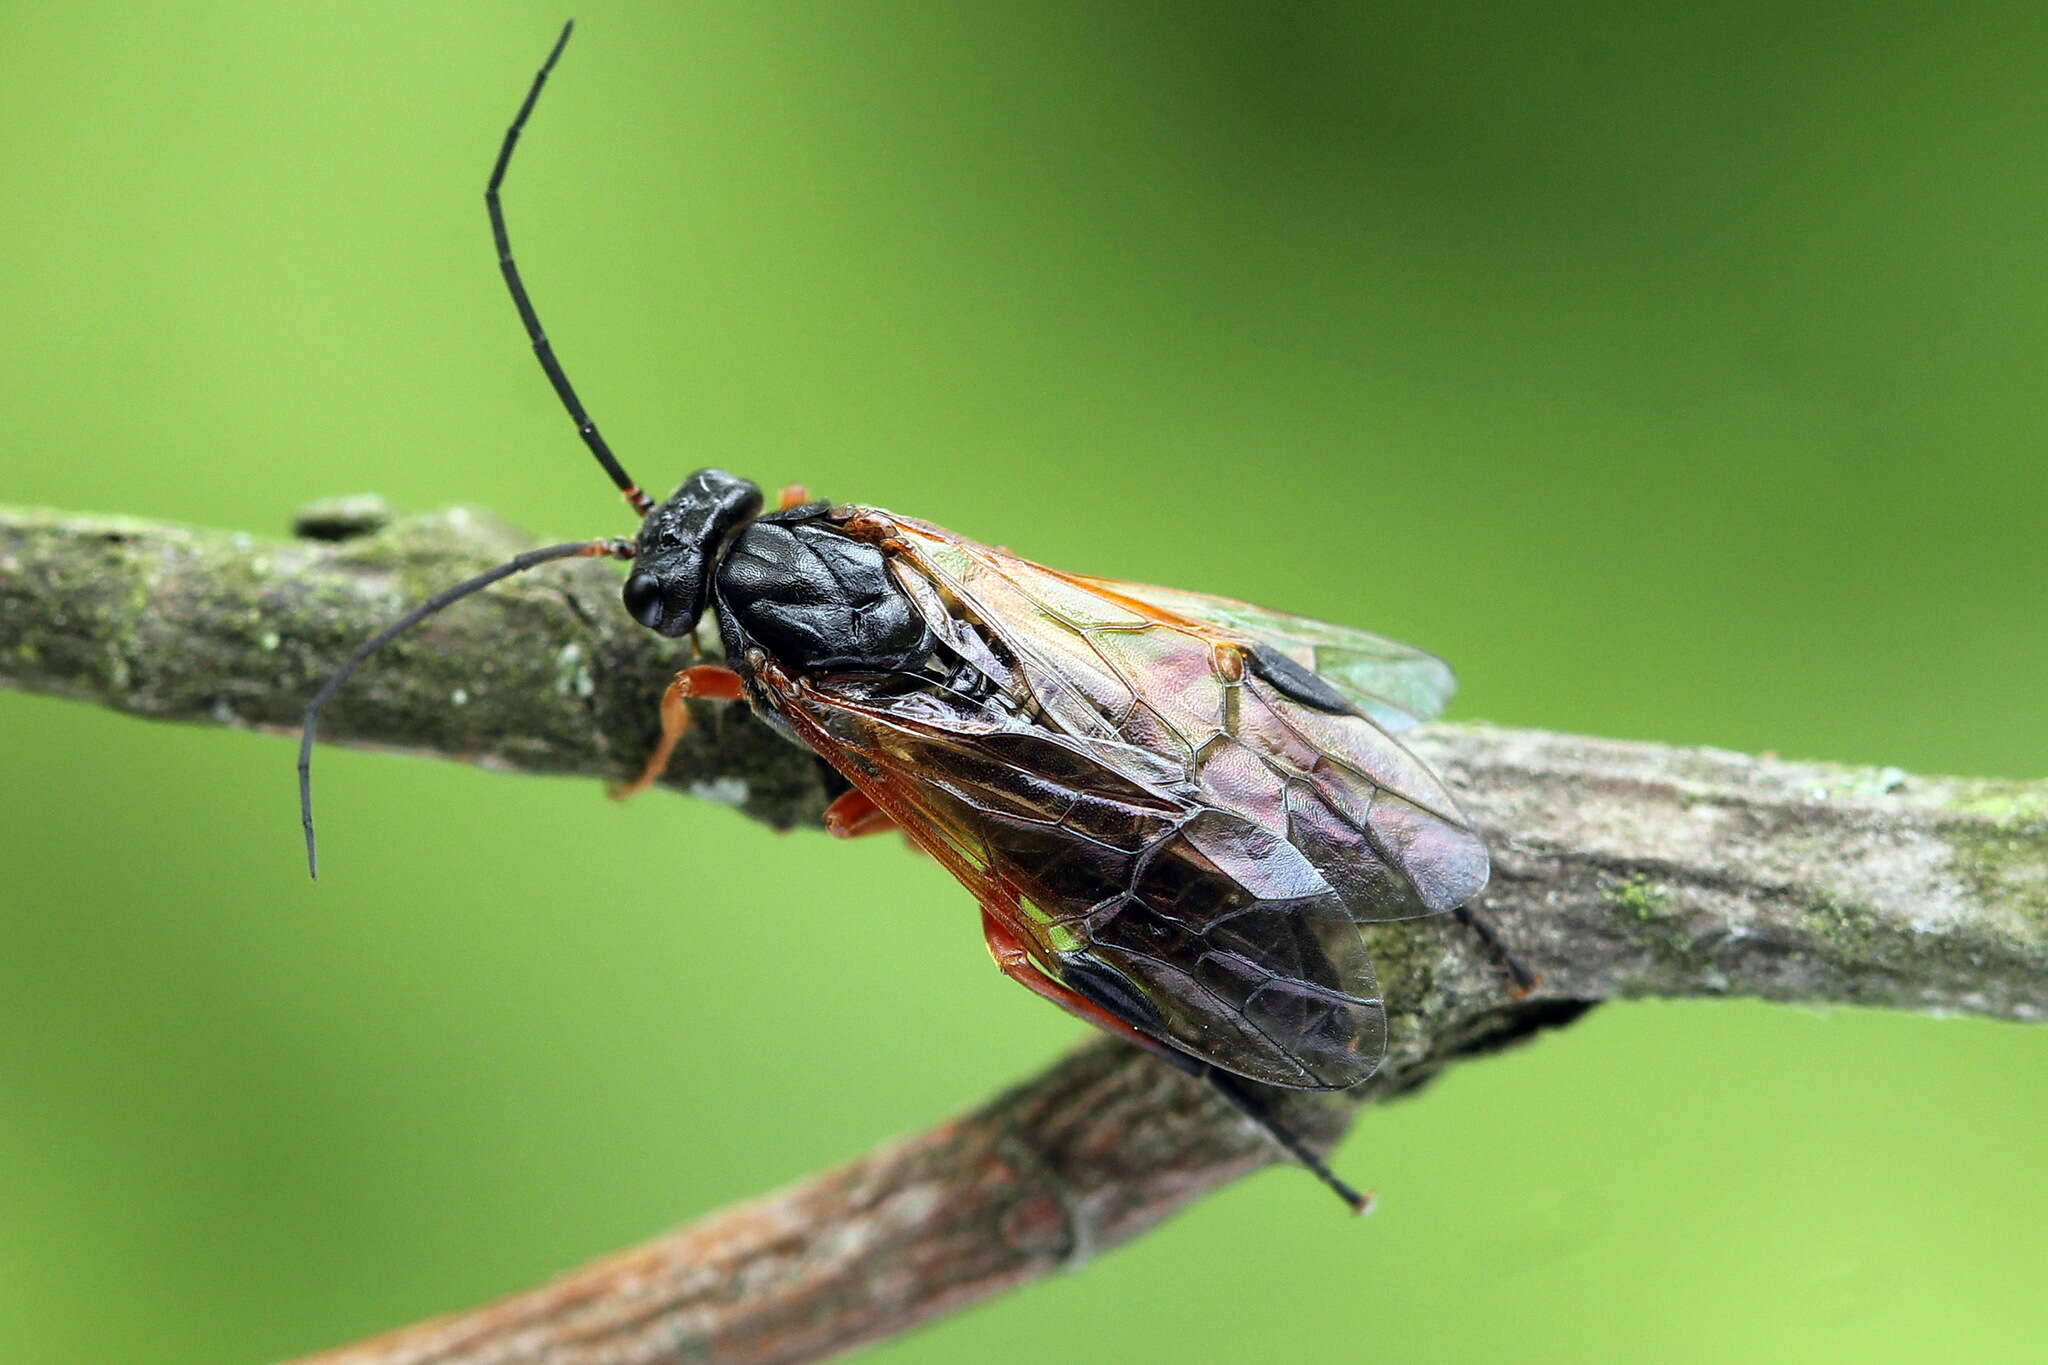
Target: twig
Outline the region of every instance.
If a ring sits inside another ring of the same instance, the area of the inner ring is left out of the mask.
[[[2048,784],[1951,779],[1485,727],[1435,725],[1413,745],[1448,775],[1492,841],[1496,871],[1482,908],[1544,983],[1524,999],[1510,999],[1495,964],[1444,920],[1369,928],[1391,1014],[1389,1060],[1370,1084],[1341,1097],[1292,1096],[1286,1114],[1323,1144],[1340,1134],[1356,1105],[1413,1091],[1452,1060],[1514,1042],[1614,996],[1736,996],[2038,1019],[2048,1018]],[[694,1361],[789,1362],[821,1359],[1069,1265],[1136,1235],[1200,1195],[1273,1159],[1266,1141],[1200,1087],[1122,1045],[1099,1043],[964,1118],[501,1303],[316,1358],[325,1365],[584,1365]],[[124,520],[0,510],[0,683],[168,719],[290,730],[304,698],[346,649],[423,594],[530,544],[481,513],[454,512],[388,525],[376,506],[320,509],[299,524],[327,538],[280,542]],[[509,585],[447,613],[370,669],[331,715],[333,738],[531,771],[618,778],[632,770],[654,736],[654,700],[676,656],[617,609],[617,570],[587,562]],[[668,783],[717,791],[778,826],[815,821],[830,787],[818,764],[732,708],[705,710]]]

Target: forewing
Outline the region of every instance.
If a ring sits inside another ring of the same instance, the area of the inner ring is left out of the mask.
[[[1202,800],[1159,755],[1114,740],[1064,735],[989,703],[918,683],[849,675],[782,681],[772,689],[776,707],[795,729],[969,888],[986,909],[1014,930],[1043,970],[1156,1037],[1237,1074],[1284,1087],[1330,1088],[1353,1084],[1372,1072],[1384,1048],[1384,1018],[1361,937],[1338,892],[1292,844],[1256,822]]]
[[[1063,575],[1108,597],[1148,606],[1186,619],[1209,622],[1228,631],[1269,645],[1332,685],[1386,733],[1397,733],[1440,715],[1456,691],[1456,678],[1448,664],[1424,650],[1372,633],[1207,594],[1080,575]]]
[[[1434,774],[1306,671],[1315,625],[1288,617],[1285,640],[1189,613],[1221,601],[1065,576],[904,518],[889,519],[884,539],[898,583],[979,683],[852,676],[791,680],[777,702],[795,729],[928,848],[1028,944],[1042,969],[1157,1036],[1229,1070],[1272,1084],[1313,1087],[1350,1085],[1370,1074],[1383,1048],[1383,1013],[1357,923],[1427,914],[1464,903],[1486,881],[1486,851]],[[1279,649],[1292,664],[1261,657],[1260,648]]]
[[[1190,799],[1236,815],[1300,852],[1337,891],[1352,919],[1363,922],[1413,917],[1462,906],[1483,887],[1488,875],[1487,851],[1438,777],[1367,716],[1316,685],[1318,677],[1259,658],[1260,639],[1236,632],[1228,623],[1188,617],[1108,583],[1060,573],[901,518],[892,566],[929,623],[970,624],[989,644],[1004,687],[1030,704],[1045,727],[1084,740],[1111,741],[1103,760],[1112,766],[1134,751],[1168,773]]]

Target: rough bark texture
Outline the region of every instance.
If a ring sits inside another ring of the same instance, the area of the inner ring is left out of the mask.
[[[1609,997],[1734,995],[2040,1020],[2048,1013],[2048,784],[1953,779],[1478,726],[1433,725],[1412,746],[1447,775],[1491,840],[1496,873],[1480,907],[1543,983],[1515,1000],[1485,950],[1447,918],[1367,929],[1391,1011],[1388,1062],[1370,1083],[1343,1096],[1288,1096],[1283,1112],[1320,1142],[1335,1140],[1358,1105],[1413,1091],[1451,1060],[1515,1042]],[[960,1120],[495,1305],[316,1358],[325,1365],[629,1365],[687,1361],[790,1362],[820,1359],[1068,1265],[1134,1236],[1201,1194],[1274,1159],[1267,1142],[1199,1086],[1125,1046],[1094,1044]],[[0,510],[0,682],[160,718],[294,731],[303,700],[347,649],[425,593],[530,546],[484,514],[459,510],[396,523],[371,500],[303,512],[292,542],[89,516]],[[654,699],[679,656],[617,608],[617,567],[584,561],[537,572],[449,611],[370,666],[328,719],[329,737],[532,772],[624,777],[654,737]],[[667,784],[729,801],[778,826],[816,820],[830,788],[822,767],[732,707],[704,707]]]

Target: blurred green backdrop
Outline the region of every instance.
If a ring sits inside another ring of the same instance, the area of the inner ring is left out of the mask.
[[[1980,774],[2046,773],[2048,10],[2038,5],[591,4],[512,179],[512,226],[551,332],[629,468],[657,490],[704,462],[913,512],[1057,564],[1235,594],[1416,639],[1461,667],[1463,717]],[[892,845],[779,839],[718,808],[342,752],[325,762],[329,880],[303,879],[287,746],[0,694],[8,816],[0,825],[0,1360],[258,1363],[473,1302],[923,1125],[1033,1068],[1079,1028],[994,976],[958,889]],[[1246,1181],[1107,1261],[880,1349],[881,1361],[2038,1360],[2048,1329],[2048,1036],[2009,1026],[1737,1005],[1620,1005],[1520,1056],[1462,1069],[1422,1101],[1369,1116],[1339,1158],[1384,1204],[1355,1226],[1297,1172]],[[6,319],[4,498],[276,532],[310,498],[373,489],[412,509],[471,499],[555,538],[628,529],[531,362],[495,273],[478,193],[499,133],[563,13],[557,4],[16,4],[0,11],[0,315]]]

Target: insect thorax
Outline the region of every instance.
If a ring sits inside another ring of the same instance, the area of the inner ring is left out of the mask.
[[[729,657],[739,658],[756,646],[793,673],[833,671],[903,673],[923,669],[937,644],[917,610],[893,580],[880,547],[850,538],[820,514],[796,519],[772,515],[749,525],[735,537],[718,564],[715,592]]]

